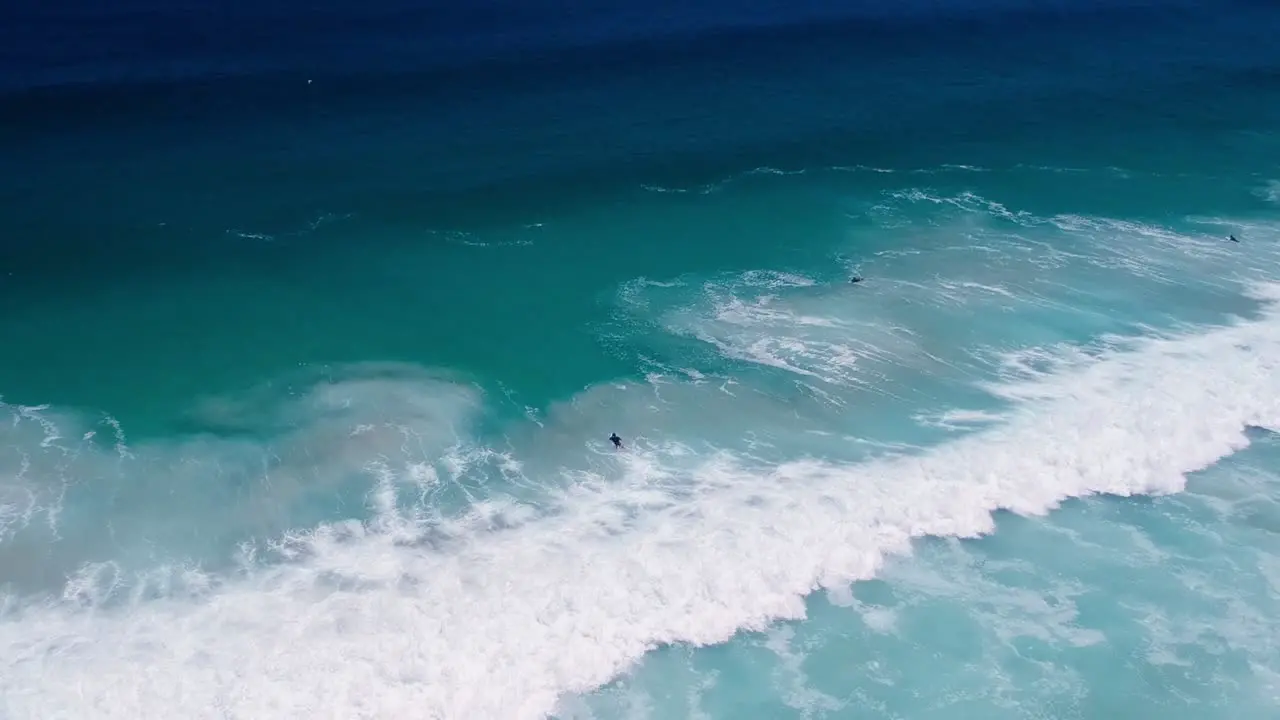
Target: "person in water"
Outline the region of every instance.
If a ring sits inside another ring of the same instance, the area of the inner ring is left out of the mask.
[[[860,282],[864,279],[860,276],[856,275],[851,277],[850,282],[855,284]]]
[[[1228,236],[1229,241],[1238,243],[1239,241],[1233,234]]]
[[[612,433],[609,439],[614,445],[616,449],[624,449],[620,437],[616,433]]]

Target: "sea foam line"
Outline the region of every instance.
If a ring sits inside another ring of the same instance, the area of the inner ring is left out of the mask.
[[[459,542],[446,551],[429,547],[423,525],[385,505],[376,523],[323,526],[306,537],[309,555],[298,563],[259,568],[200,600],[148,600],[121,611],[76,611],[58,605],[27,608],[0,623],[0,693],[10,717],[170,718],[178,707],[185,717],[374,718],[541,718],[554,711],[559,697],[598,688],[661,643],[717,644],[743,629],[761,629],[777,619],[803,617],[805,594],[875,575],[889,553],[908,552],[911,539],[927,535],[971,537],[992,531],[995,509],[1040,515],[1071,496],[1179,491],[1188,474],[1248,444],[1243,431],[1249,424],[1280,429],[1280,287],[1260,291],[1269,304],[1260,318],[1193,334],[1155,339],[1040,379],[1005,424],[916,455],[843,466],[812,459],[753,469],[727,453],[706,458],[691,470],[676,470],[656,456],[637,457],[622,483],[581,483],[562,493],[555,513],[494,525],[489,511],[445,529]]]

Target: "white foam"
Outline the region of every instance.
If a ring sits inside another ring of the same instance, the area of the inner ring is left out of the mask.
[[[893,609],[887,608],[863,606],[859,608],[863,621],[872,631],[882,634],[891,634],[895,632],[898,621],[898,615]]]
[[[996,217],[1019,224],[1034,224],[1036,220],[1033,215],[1025,211],[1011,211],[1001,203],[987,199],[975,193],[966,191],[954,196],[935,195],[930,190],[921,188],[911,188],[906,190],[892,191],[886,194],[892,199],[914,203],[926,202],[934,205],[947,206],[968,213],[979,213]]]
[[[744,301],[734,296],[716,306],[714,316],[716,320],[739,326],[755,325],[812,326],[830,328],[842,327],[847,324],[835,318],[799,313],[774,305],[775,297],[766,295],[752,302]]]
[[[1004,287],[997,285],[989,285],[981,283],[968,281],[954,281],[942,280],[939,284],[944,288],[948,290],[977,290],[979,294],[996,295],[1011,300],[1020,299],[1016,295]]]
[[[864,385],[879,378],[882,373],[865,371],[859,366],[869,361],[886,365],[907,366],[927,359],[912,334],[864,293],[850,292],[846,284],[817,288],[811,279],[784,274],[754,271],[704,284],[702,295],[695,303],[666,312],[661,322],[672,332],[696,338],[712,346],[725,357],[780,369],[794,374],[839,385]],[[635,309],[644,309],[650,303],[627,293],[621,299]]]
[[[1055,269],[1071,264],[1124,273],[1126,283],[1135,278],[1185,289],[1191,277],[1196,285],[1230,285],[1236,281],[1267,279],[1277,257],[1269,241],[1276,236],[1272,225],[1215,219],[1212,224],[1219,226],[1209,233],[1189,233],[1157,225],[1109,218],[1066,214],[1043,218],[970,192],[943,194],[927,188],[908,188],[885,192],[883,201],[869,208],[873,216],[885,227],[912,229],[912,246],[921,246],[921,238],[932,238],[932,243],[950,245],[951,249],[972,252],[982,249],[1002,253],[992,264],[997,267],[1009,263]],[[1044,274],[1007,274],[1003,278],[1018,286],[1038,284]],[[1228,233],[1239,234],[1249,250],[1242,252],[1242,245],[1224,242]],[[946,276],[952,276],[953,260],[948,260]],[[1103,289],[1099,283],[1090,283],[1094,292]],[[882,256],[890,258],[895,251],[880,251]],[[913,263],[913,274],[918,277],[920,268]],[[993,218],[1008,224],[991,224]],[[928,214],[923,219],[919,215],[921,208]],[[955,246],[957,237],[967,242]]]
[[[1263,199],[1273,204],[1280,205],[1280,180],[1269,180],[1265,185],[1257,189],[1256,194]]]
[[[398,514],[384,501],[377,522],[330,525],[287,541],[300,550],[293,563],[258,568],[190,599],[147,600],[121,610],[81,610],[66,603],[26,608],[0,622],[0,691],[10,718],[72,718],[268,717],[279,718],[538,718],[552,711],[559,695],[597,688],[661,642],[722,642],[738,630],[804,615],[803,595],[821,586],[834,587],[875,574],[887,553],[908,551],[910,538],[931,534],[969,537],[991,531],[993,509],[1042,514],[1066,497],[1095,493],[1172,492],[1183,488],[1184,476],[1245,445],[1244,425],[1280,427],[1280,314],[1273,305],[1260,320],[1173,339],[1157,339],[1036,381],[1044,389],[1015,411],[1009,423],[915,456],[844,466],[810,460],[754,469],[723,453],[689,466],[690,457],[638,453],[620,481],[606,484],[584,475],[542,513],[491,503],[461,521],[433,524]],[[431,544],[442,533],[451,541],[442,547]]]
[[[959,430],[968,430],[974,426],[995,423],[1006,418],[1001,414],[978,410],[951,410],[940,413],[932,414],[921,413],[913,417],[916,422],[924,426],[954,431]]]
[[[691,319],[692,328],[683,327],[679,320],[673,323],[676,332],[688,332],[716,348],[724,356],[777,368],[803,376],[843,382],[857,382],[854,369],[858,359],[883,354],[878,345],[852,339],[849,331],[855,329],[853,324],[831,317],[807,313],[790,304],[775,303],[776,298],[770,295],[747,301],[731,296],[716,302],[711,319],[704,319],[697,314]],[[836,331],[812,336],[804,335],[805,330]]]
[[[225,558],[235,543],[250,536],[273,537],[291,527],[328,518],[341,496],[366,487],[371,460],[400,458],[400,479],[407,490],[428,494],[438,491],[437,473],[452,483],[481,464],[500,477],[518,473],[509,458],[462,441],[475,421],[481,398],[472,388],[443,380],[416,367],[387,364],[364,364],[342,368],[343,380],[321,382],[281,403],[278,396],[261,390],[240,399],[201,402],[192,417],[211,429],[235,431],[220,435],[196,434],[169,441],[128,445],[119,423],[109,416],[90,424],[66,411],[0,404],[0,413],[9,412],[10,422],[0,424],[0,580],[24,592],[56,589],[58,580],[85,563],[113,561],[114,572],[130,582],[143,566],[184,562],[189,556],[209,557],[210,548],[226,543],[217,553]],[[75,518],[66,529],[61,524],[66,514]]]
[[[643,184],[641,187],[646,191],[658,193],[673,193],[680,194],[689,193],[690,189],[680,188],[670,188],[662,186],[649,184]]]
[[[776,655],[778,664],[773,673],[774,687],[787,706],[799,712],[801,718],[811,718],[816,713],[826,713],[837,712],[845,707],[845,703],[809,685],[803,666],[808,647],[795,647],[794,629],[787,627],[780,627],[770,631],[763,646]]]
[[[815,284],[813,279],[797,274],[770,270],[753,270],[745,273],[741,276],[741,280],[744,284],[754,286],[762,286],[767,288],[808,287]]]
[[[653,184],[642,184],[641,188],[649,192],[682,194],[693,193],[706,195],[719,191],[736,182],[749,178],[765,176],[785,177],[803,175],[813,172],[818,173],[876,174],[887,175],[902,172],[919,175],[930,175],[961,172],[974,173],[988,173],[990,169],[972,165],[948,163],[932,167],[924,167],[909,169],[904,171],[870,165],[836,165],[811,168],[783,169],[765,166],[733,174],[719,180],[706,183],[693,188],[670,187]],[[1050,168],[1038,168],[1042,170],[1058,172],[1070,171],[1070,169]]]

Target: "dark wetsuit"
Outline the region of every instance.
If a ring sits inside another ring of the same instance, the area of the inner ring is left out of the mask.
[[[614,444],[616,449],[622,449],[622,443],[620,437],[616,433],[612,433],[610,437],[610,441]]]

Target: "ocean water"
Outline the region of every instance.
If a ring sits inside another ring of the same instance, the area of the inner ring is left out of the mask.
[[[0,702],[2,718],[896,718],[1272,718],[1280,716],[1280,47],[1280,11],[1272,2],[1118,1],[707,2],[257,3],[245,8],[198,2],[62,0],[0,11]]]

